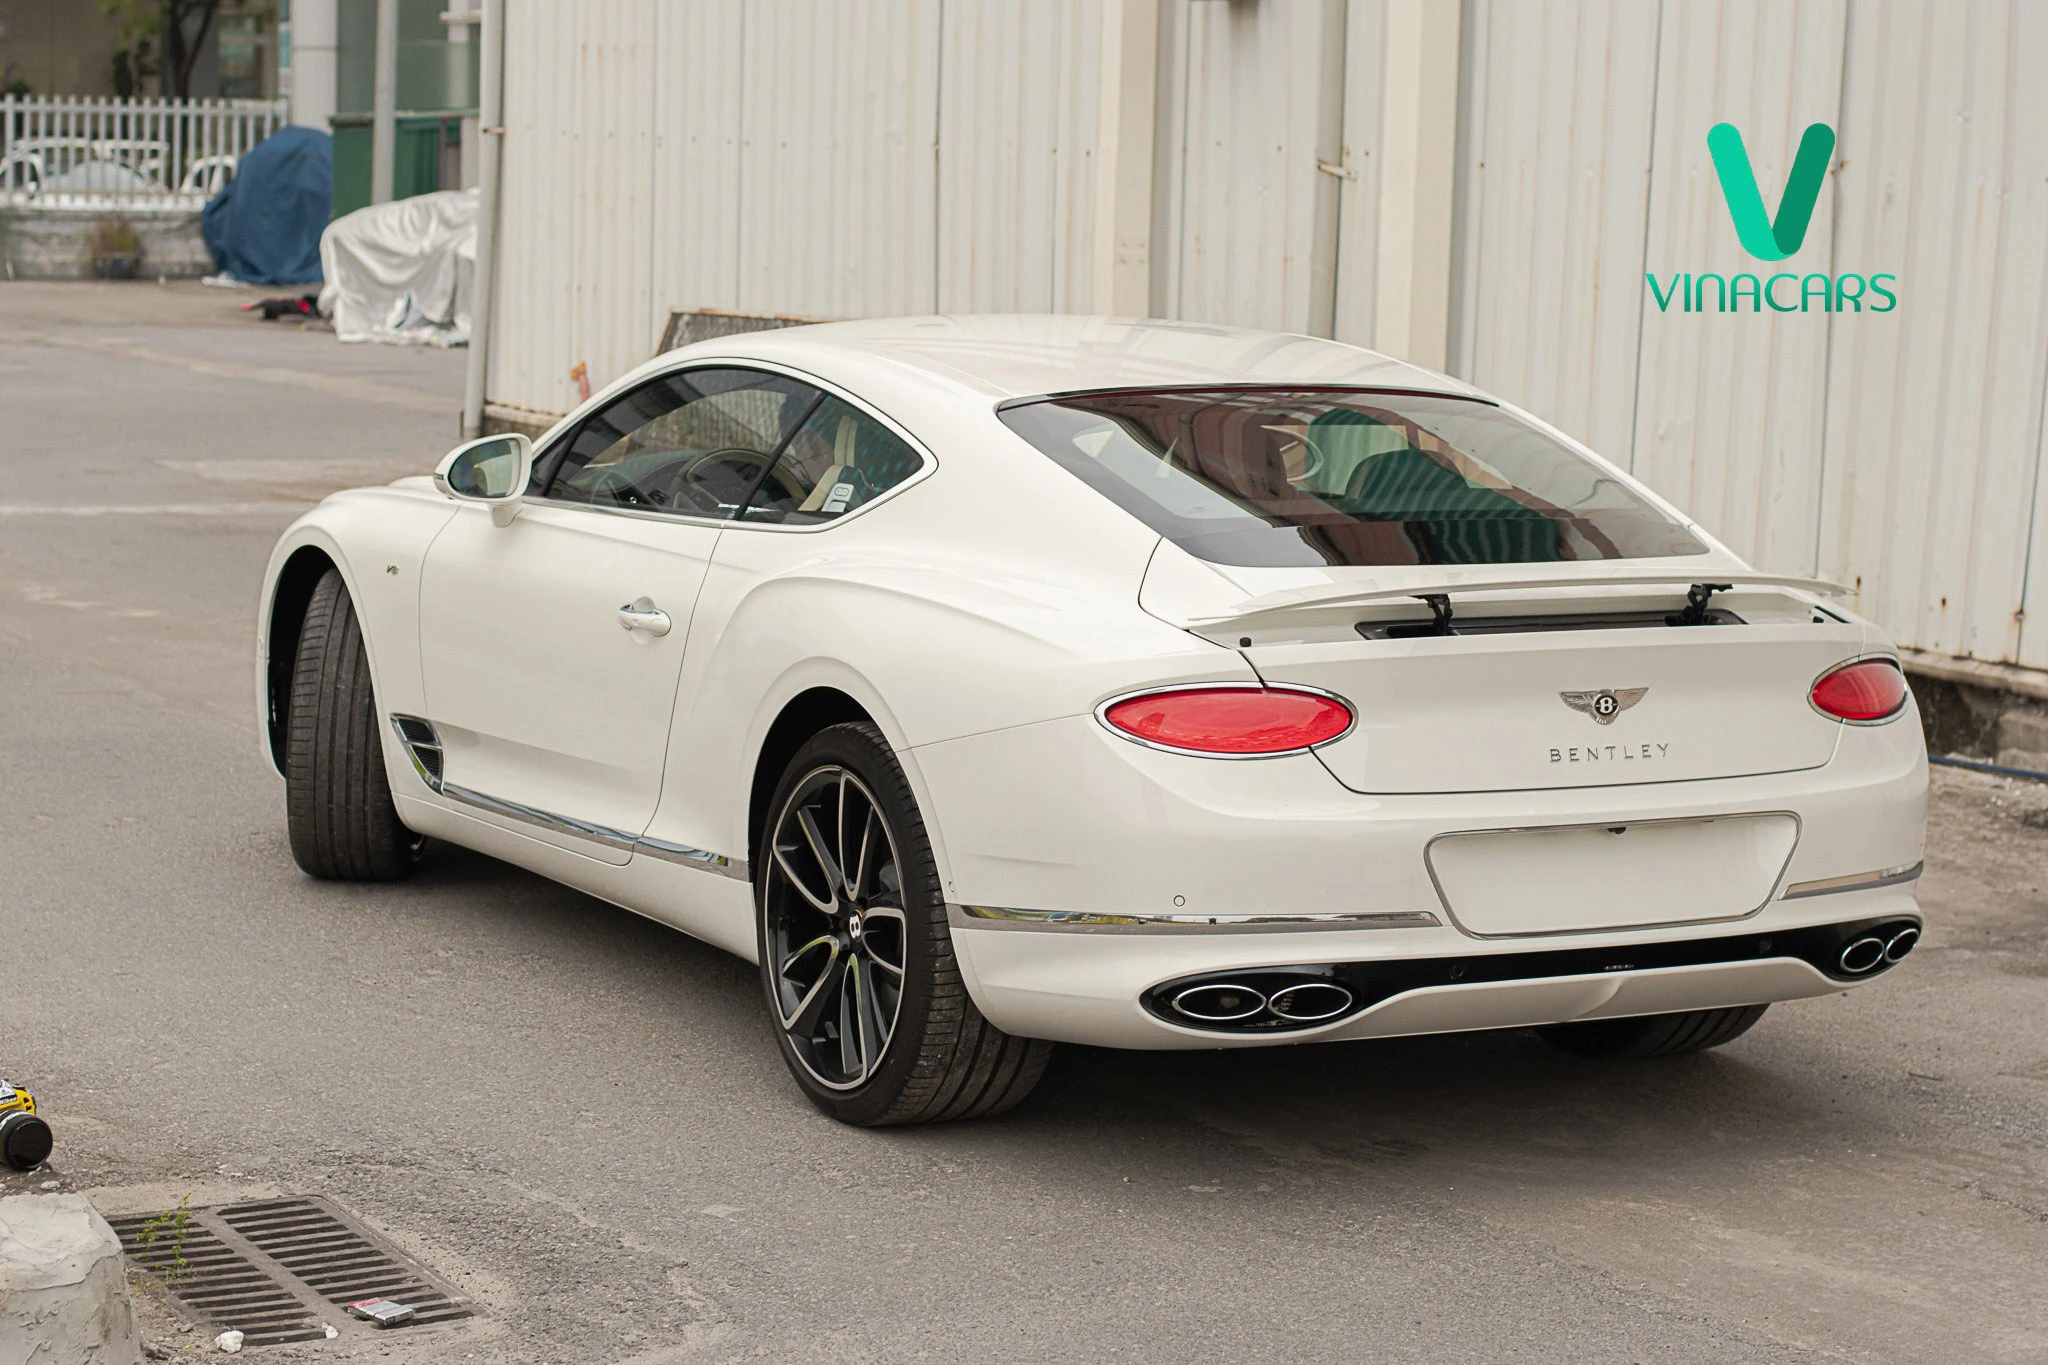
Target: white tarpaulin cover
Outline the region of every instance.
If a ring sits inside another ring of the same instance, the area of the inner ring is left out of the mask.
[[[325,282],[319,297],[319,310],[331,319],[339,341],[444,346],[466,345],[469,339],[471,290],[474,266],[477,193],[476,189],[432,193],[360,209],[330,223],[320,238],[320,259]]]

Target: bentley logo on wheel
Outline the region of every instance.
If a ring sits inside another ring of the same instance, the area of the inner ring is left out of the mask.
[[[1638,687],[1592,691],[1564,691],[1559,694],[1562,701],[1573,710],[1588,714],[1597,724],[1610,725],[1620,713],[1636,705],[1647,693],[1648,688]]]

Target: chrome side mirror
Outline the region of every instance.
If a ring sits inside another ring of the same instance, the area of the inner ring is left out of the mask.
[[[432,475],[436,487],[443,493],[461,501],[482,503],[490,507],[495,526],[508,526],[516,516],[530,478],[532,466],[532,443],[524,434],[510,433],[480,438],[458,446],[441,461]]]

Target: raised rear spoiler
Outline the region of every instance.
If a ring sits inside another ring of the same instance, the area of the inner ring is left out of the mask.
[[[1847,596],[1855,590],[1834,582],[1812,578],[1723,570],[1704,574],[1666,572],[1574,577],[1528,575],[1496,577],[1438,584],[1356,590],[1321,588],[1290,589],[1249,598],[1225,613],[1188,618],[1188,626],[1210,626],[1297,609],[1346,606],[1407,599],[1437,604],[1430,599],[1447,599],[1450,595],[1550,588],[1684,587],[1701,608],[1712,592],[1734,587],[1784,587],[1824,596]]]

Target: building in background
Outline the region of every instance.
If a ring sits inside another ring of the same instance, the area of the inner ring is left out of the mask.
[[[1762,567],[1836,578],[1926,666],[1960,659],[2048,694],[2048,483],[2043,477],[2043,411],[2048,392],[2048,89],[2048,5],[2006,0],[1943,7],[1881,0],[1762,5],[1743,0],[850,0],[505,0],[503,174],[485,391],[494,421],[540,426],[575,403],[574,366],[601,384],[674,339],[773,320],[973,310],[1141,313],[1331,335],[1446,369],[1544,415],[1662,489]],[[1738,125],[1772,205],[1809,123],[1833,125],[1840,139],[1804,244],[1779,265],[1746,256],[1718,188],[1705,134],[1721,120]],[[1707,272],[1896,275],[1892,312],[1692,313],[1656,305],[1645,277]]]
[[[477,12],[473,0],[397,0],[393,198],[474,185],[478,86]],[[286,93],[292,104],[292,122],[331,131],[335,139],[334,217],[371,203],[372,120],[374,106],[378,0],[286,0]]]
[[[199,35],[184,72],[184,89],[180,92],[162,28],[172,12],[168,0],[125,0],[111,8],[100,0],[0,0],[0,93],[69,96],[154,96],[183,94],[194,99],[273,99],[278,93],[277,0],[180,0],[179,12],[188,33]]]

